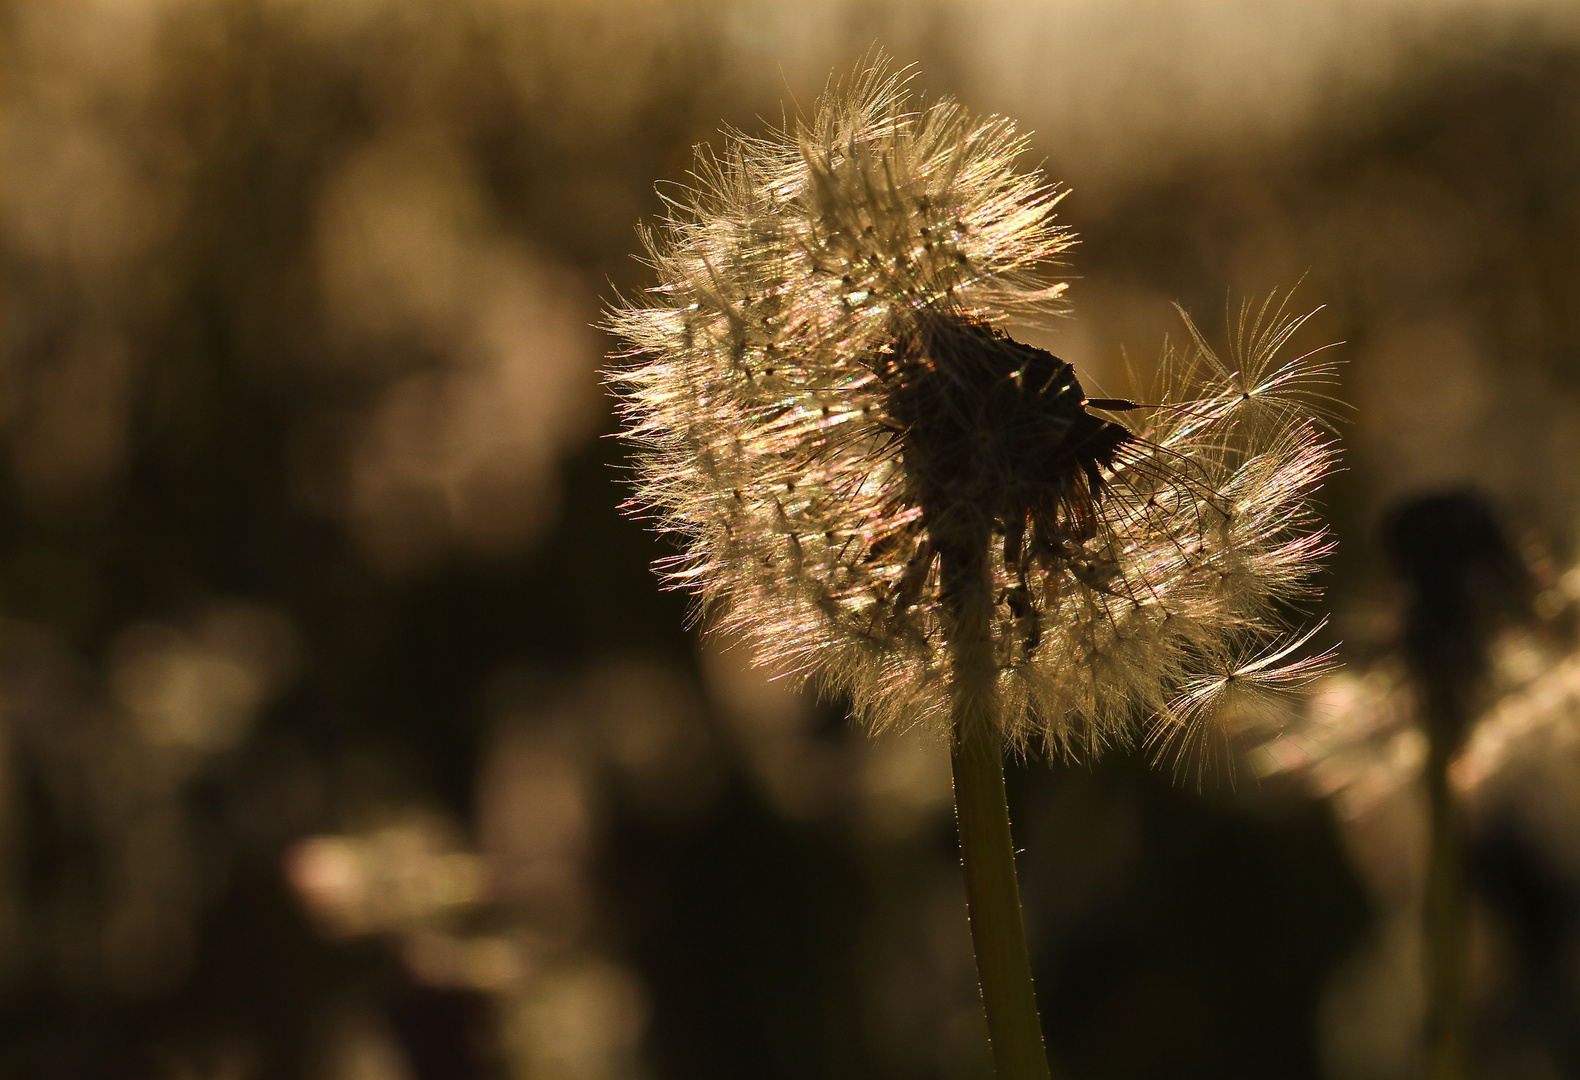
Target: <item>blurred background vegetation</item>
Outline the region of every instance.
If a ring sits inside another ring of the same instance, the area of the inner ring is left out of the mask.
[[[595,327],[603,301],[645,287],[633,226],[660,211],[654,181],[684,182],[695,142],[781,120],[877,44],[920,68],[919,85],[1018,118],[1050,174],[1072,187],[1073,317],[1040,333],[1093,384],[1121,389],[1124,356],[1146,369],[1184,306],[1220,341],[1226,308],[1299,283],[1295,307],[1326,305],[1304,345],[1344,340],[1347,471],[1331,484],[1333,626],[1357,672],[1385,657],[1398,627],[1376,523],[1401,497],[1470,485],[1483,492],[1534,569],[1551,622],[1580,592],[1565,570],[1580,515],[1580,12],[1564,3],[1020,1],[4,0],[0,19],[0,1076],[121,1080],[666,1080],[752,1077],[977,1078],[988,1075],[941,745],[849,731],[842,712],[763,681],[740,651],[700,642],[647,568],[664,543],[619,514],[622,452],[597,374],[612,343]],[[1072,1078],[1407,1077],[1419,1018],[1419,809],[1409,739],[1391,739],[1366,769],[1306,783],[1253,763],[1235,786],[1182,787],[1134,754],[1083,767],[1031,761],[1010,776],[1026,900],[1051,1053]],[[1475,1051],[1485,1076],[1576,1077],[1580,772],[1573,743],[1476,803]]]

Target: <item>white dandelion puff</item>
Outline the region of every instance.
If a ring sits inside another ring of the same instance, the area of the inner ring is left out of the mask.
[[[1258,643],[1283,630],[1290,603],[1313,596],[1312,570],[1329,545],[1310,502],[1334,459],[1320,426],[1335,367],[1321,351],[1284,362],[1277,355],[1307,318],[1288,315],[1286,298],[1245,310],[1227,361],[1187,322],[1192,348],[1169,352],[1152,403],[1087,398],[1070,364],[1010,337],[1004,327],[1056,311],[1064,287],[1044,276],[1073,240],[1053,216],[1061,191],[1015,163],[1027,144],[1004,117],[976,118],[950,99],[923,105],[881,64],[822,99],[813,115],[759,139],[728,132],[722,152],[700,154],[694,184],[670,196],[667,217],[643,237],[660,285],[611,311],[608,324],[629,346],[614,381],[638,463],[638,505],[679,537],[683,553],[664,570],[774,669],[850,696],[856,716],[874,728],[951,725],[951,651],[967,635],[994,672],[995,724],[1009,745],[1078,753],[1136,741],[1148,717],[1194,724],[1226,673],[1273,688],[1314,669],[1296,656],[1310,634],[1260,653]],[[975,630],[959,620],[968,593],[986,612]]]
[[[1169,349],[1154,404],[1088,398],[1069,363],[1009,336],[1005,326],[1056,310],[1063,287],[1042,275],[1072,241],[1054,218],[1058,189],[1014,165],[1026,144],[1006,118],[976,119],[950,100],[914,107],[904,79],[879,65],[821,101],[813,117],[759,139],[731,133],[721,155],[701,154],[695,186],[672,198],[666,220],[643,236],[660,285],[609,315],[631,362],[613,375],[637,457],[638,505],[679,535],[683,552],[664,569],[778,671],[849,695],[855,715],[873,727],[925,725],[949,736],[967,897],[995,1069],[1002,1080],[1048,1078],[1025,941],[1002,774],[1003,746],[1078,752],[1131,742],[1149,716],[1162,743],[1195,730],[1242,687],[1275,692],[1298,684],[1323,662],[1296,658],[1310,634],[1260,652],[1255,645],[1281,629],[1288,603],[1311,595],[1310,574],[1328,543],[1309,503],[1333,459],[1304,393],[1319,398],[1332,370],[1320,353],[1281,364],[1274,356],[1302,322],[1271,302],[1245,318],[1227,364],[1200,340],[1183,356]]]

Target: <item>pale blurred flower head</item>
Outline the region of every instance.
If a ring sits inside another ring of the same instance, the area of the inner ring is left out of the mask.
[[[671,200],[667,219],[644,239],[662,284],[610,316],[635,363],[615,374],[639,463],[639,506],[682,537],[685,552],[665,568],[775,670],[851,696],[857,715],[874,727],[947,726],[951,584],[942,566],[987,563],[994,605],[991,633],[1007,741],[1071,751],[1130,740],[1137,717],[1157,718],[1152,736],[1162,748],[1200,731],[1224,700],[1286,690],[1314,673],[1286,647],[1259,650],[1288,599],[1310,594],[1309,573],[1327,545],[1308,503],[1332,459],[1310,407],[1333,370],[1319,355],[1276,363],[1275,356],[1302,322],[1274,303],[1243,311],[1234,353],[1220,360],[1188,321],[1193,346],[1166,354],[1155,405],[1088,399],[1069,364],[1009,337],[1002,325],[1055,311],[1063,288],[1038,275],[1072,240],[1054,218],[1056,187],[1014,166],[1026,143],[1004,117],[974,118],[955,102],[914,103],[906,79],[881,61],[822,99],[812,117],[758,139],[731,133],[721,155],[700,154],[695,185]]]
[[[1481,498],[1462,490],[1419,497],[1394,510],[1385,520],[1385,538],[1404,585],[1398,641],[1368,666],[1352,667],[1317,680],[1308,690],[1300,717],[1252,753],[1252,768],[1261,775],[1287,774],[1301,778],[1317,796],[1333,798],[1342,819],[1364,819],[1396,793],[1419,783],[1433,738],[1447,740],[1448,777],[1454,791],[1473,805],[1534,798],[1542,784],[1570,787],[1575,745],[1580,744],[1580,653],[1573,633],[1580,610],[1580,568],[1554,568],[1537,539],[1516,547]],[[1460,700],[1459,724],[1447,730],[1428,705],[1429,681],[1443,680]]]

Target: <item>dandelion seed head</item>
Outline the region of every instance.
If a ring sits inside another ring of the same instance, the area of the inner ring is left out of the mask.
[[[989,633],[1005,738],[1014,746],[1085,752],[1133,741],[1140,721],[1198,726],[1204,710],[1170,707],[1193,673],[1227,671],[1267,658],[1250,644],[1281,630],[1289,601],[1311,595],[1310,572],[1328,545],[1309,503],[1333,459],[1315,405],[1332,372],[1324,353],[1281,364],[1274,356],[1301,323],[1276,302],[1247,311],[1226,364],[1189,324],[1193,348],[1167,353],[1154,405],[1088,397],[1071,364],[1009,336],[1008,327],[1058,311],[1063,287],[1045,276],[1073,239],[1054,217],[1059,189],[1016,165],[1026,143],[1004,117],[976,118],[951,100],[919,104],[901,74],[879,63],[820,100],[812,116],[759,139],[731,132],[721,153],[701,153],[693,185],[670,197],[667,217],[643,236],[660,285],[609,314],[629,361],[612,374],[638,463],[638,508],[678,535],[682,552],[663,569],[728,631],[749,639],[763,663],[851,698],[857,716],[874,727],[948,726],[951,590],[945,567],[965,561],[985,567],[992,610]]]

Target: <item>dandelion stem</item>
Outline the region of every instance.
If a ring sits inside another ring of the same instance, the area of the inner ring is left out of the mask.
[[[1051,1080],[1033,986],[1017,882],[1002,764],[1002,742],[996,715],[998,704],[990,629],[991,595],[984,545],[973,545],[966,551],[943,550],[941,569],[952,622],[952,758],[957,819],[972,935],[997,1080]]]
[[[1462,1080],[1464,1073],[1465,1009],[1465,885],[1457,804],[1449,784],[1448,767],[1456,747],[1448,733],[1463,729],[1463,706],[1460,694],[1447,678],[1428,676],[1424,681],[1432,735],[1426,773],[1430,818],[1429,854],[1424,909],[1428,1002],[1426,1022],[1426,1080]]]

